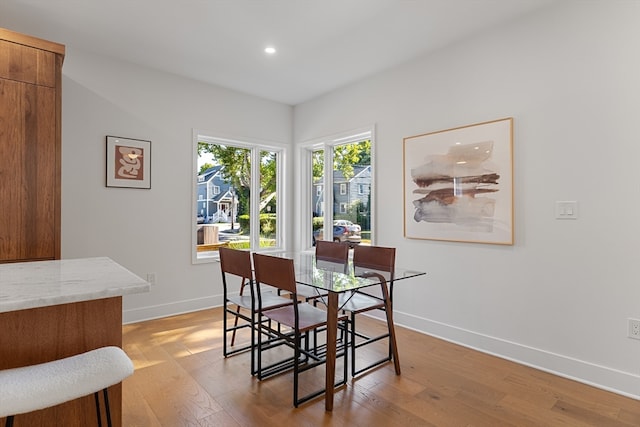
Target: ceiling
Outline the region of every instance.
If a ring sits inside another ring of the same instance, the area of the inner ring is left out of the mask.
[[[78,49],[150,67],[290,105],[298,104],[368,76],[411,60],[459,40],[470,37],[487,28],[523,15],[557,0],[179,0],[0,0],[0,27],[65,44],[68,52]],[[263,50],[268,44],[278,49],[274,55],[267,55]]]

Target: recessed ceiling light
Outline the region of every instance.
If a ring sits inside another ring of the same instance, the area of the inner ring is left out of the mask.
[[[264,49],[264,50],[267,54],[271,55],[276,53],[276,49],[274,47],[270,46],[269,46]]]

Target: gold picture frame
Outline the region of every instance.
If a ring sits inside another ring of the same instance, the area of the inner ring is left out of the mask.
[[[403,138],[404,229],[405,238],[512,245],[514,241],[513,190],[513,118],[505,118]]]

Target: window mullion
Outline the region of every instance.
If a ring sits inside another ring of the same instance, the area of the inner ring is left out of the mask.
[[[251,175],[250,206],[250,226],[251,246],[252,250],[258,250],[260,247],[260,168],[260,157],[261,147],[255,147],[251,149]]]
[[[324,239],[332,240],[333,220],[333,202],[334,198],[333,191],[334,182],[333,178],[334,174],[333,172],[334,166],[333,146],[329,144],[325,146],[324,153],[324,181],[323,179],[324,187],[324,230],[330,230],[326,232]]]

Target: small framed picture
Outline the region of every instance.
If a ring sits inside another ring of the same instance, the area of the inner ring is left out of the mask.
[[[151,189],[151,141],[142,140],[118,137],[114,136],[106,136],[106,187],[115,187]]]

